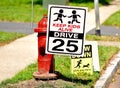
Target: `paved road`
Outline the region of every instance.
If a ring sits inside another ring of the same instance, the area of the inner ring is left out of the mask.
[[[8,22],[0,22],[0,31],[14,32],[18,32],[27,34],[31,34],[34,33],[34,28],[37,27],[37,24],[27,23],[22,23]]]
[[[30,23],[22,23],[8,22],[0,22],[0,31],[14,32],[18,32],[27,34],[31,34],[34,33],[34,28],[37,27],[37,24],[33,24],[33,25]],[[120,36],[120,28],[116,28],[111,26],[101,26],[100,29],[101,27],[100,31],[101,29],[101,34],[103,35],[107,35]],[[95,29],[96,28],[92,29],[91,30],[86,33],[88,34],[95,34]]]
[[[116,36],[120,36],[120,28],[116,28],[112,26],[102,26],[100,27],[101,33],[101,35],[109,35]],[[90,34],[95,34],[95,28],[91,30],[87,33]]]

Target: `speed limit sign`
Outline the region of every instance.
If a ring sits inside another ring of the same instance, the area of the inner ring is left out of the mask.
[[[70,54],[81,55],[83,51],[84,40],[85,36],[85,28],[86,12],[86,8],[74,7],[65,6],[53,5],[49,5],[48,16],[48,21],[47,34],[46,49],[46,53],[61,54]]]

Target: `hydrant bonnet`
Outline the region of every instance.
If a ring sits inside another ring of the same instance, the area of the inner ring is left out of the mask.
[[[45,13],[43,17],[38,23],[38,28],[36,28],[35,27],[34,32],[45,33],[46,33],[47,29],[46,31],[47,25],[47,21],[48,19],[46,14]]]

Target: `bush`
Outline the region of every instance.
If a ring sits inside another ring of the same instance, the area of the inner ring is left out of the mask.
[[[34,4],[42,5],[42,0],[34,0]]]
[[[70,2],[79,3],[83,3],[94,2],[94,0],[70,0]],[[109,4],[111,0],[99,0],[100,3],[104,5],[108,5]]]

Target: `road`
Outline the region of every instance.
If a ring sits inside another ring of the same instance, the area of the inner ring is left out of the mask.
[[[33,23],[35,24],[27,23],[22,23],[8,22],[0,22],[0,31],[14,32],[18,32],[27,34],[31,34],[34,33],[34,28],[38,27],[37,26],[37,24]],[[101,29],[101,34],[104,35],[105,35],[120,36],[120,30],[117,29],[120,29],[120,28],[116,28],[111,26],[101,26],[100,29],[101,27],[100,31]],[[95,34],[95,29],[91,29],[87,34]]]
[[[27,23],[23,23],[9,22],[0,22],[0,31],[14,32],[25,33],[26,34],[30,34],[34,33],[34,28],[37,27],[37,24]]]

